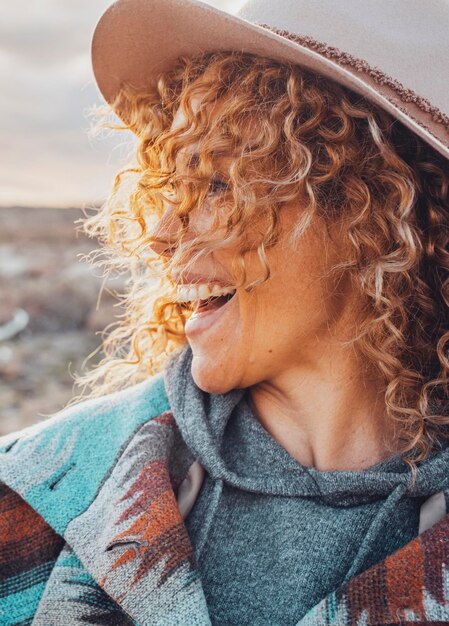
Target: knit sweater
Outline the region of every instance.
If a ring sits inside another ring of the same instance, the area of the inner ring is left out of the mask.
[[[203,479],[211,469],[200,465],[195,448],[184,439],[167,396],[162,375],[157,375],[125,390],[80,403],[35,426],[0,438],[0,623],[4,626],[32,624],[36,626],[77,626],[95,624],[130,626],[211,626],[212,622],[203,586],[201,570],[185,522],[193,512]],[[447,457],[441,452],[434,461],[432,495],[421,508],[419,535],[398,550],[352,578],[327,595],[298,620],[297,626],[322,626],[449,623],[449,516],[446,512],[445,493],[448,489]],[[205,402],[215,409],[237,406],[241,389],[222,395],[207,394]],[[360,494],[379,484],[379,477],[367,470],[357,488]],[[225,481],[234,470],[218,462],[216,475]],[[239,475],[244,489],[250,493],[254,478]],[[273,491],[281,486],[276,476],[266,477]],[[416,495],[426,487],[425,476],[417,482]],[[213,432],[207,427],[201,436],[214,441]],[[397,482],[403,473],[391,472],[392,483]],[[341,548],[335,539],[334,554]],[[258,594],[258,581],[253,584]]]

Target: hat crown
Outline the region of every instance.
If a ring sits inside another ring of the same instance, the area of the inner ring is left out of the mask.
[[[366,61],[373,67],[377,67],[387,74],[396,78],[406,87],[424,95],[445,113],[449,113],[449,100],[447,84],[449,77],[449,0],[377,0],[373,1],[349,0],[297,0],[248,0],[236,15],[255,24],[265,24],[280,30],[303,36],[308,36]]]

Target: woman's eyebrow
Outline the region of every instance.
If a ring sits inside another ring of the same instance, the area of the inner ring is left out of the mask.
[[[188,153],[181,151],[178,155],[178,157],[181,157],[182,161],[179,165],[183,165],[186,169],[193,169],[197,168],[200,163],[200,155],[198,152]],[[212,152],[212,160],[223,161],[221,162],[232,159],[232,154],[228,151],[221,150],[217,150]]]

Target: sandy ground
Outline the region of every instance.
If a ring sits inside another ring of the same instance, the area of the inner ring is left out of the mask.
[[[101,343],[99,333],[120,311],[112,306],[116,301],[107,291],[103,291],[99,309],[97,303],[102,280],[87,262],[79,257],[96,247],[96,242],[76,232],[74,221],[83,216],[82,211],[77,209],[63,209],[0,208],[0,434],[19,429],[61,409],[73,395],[73,372],[80,373],[83,362]],[[2,339],[1,331],[10,328],[15,319],[19,324],[27,319],[26,327],[12,337]]]

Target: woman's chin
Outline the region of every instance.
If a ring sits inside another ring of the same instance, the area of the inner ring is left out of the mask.
[[[226,369],[222,367],[217,363],[211,364],[209,360],[202,357],[195,357],[195,354],[193,357],[191,368],[192,377],[196,385],[203,391],[207,393],[218,394],[226,393],[236,387],[234,379],[230,380],[230,377],[226,375]]]

